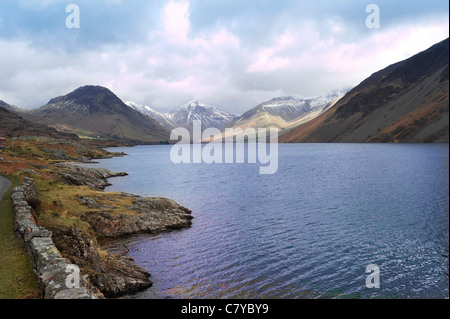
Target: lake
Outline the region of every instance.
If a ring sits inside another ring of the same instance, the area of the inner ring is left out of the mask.
[[[278,173],[271,175],[259,175],[259,164],[173,164],[170,158],[171,146],[139,146],[131,148],[114,148],[109,150],[125,152],[129,156],[103,160],[93,166],[128,172],[129,176],[110,179],[111,186],[105,190],[126,192],[144,196],[159,196],[171,198],[192,210],[193,224],[191,228],[158,235],[140,235],[124,240],[129,250],[128,255],[152,274],[153,287],[127,298],[400,298],[448,298],[449,183],[448,144],[279,144]],[[379,267],[380,288],[366,288],[366,268],[371,263]],[[109,247],[113,252],[118,245]]]

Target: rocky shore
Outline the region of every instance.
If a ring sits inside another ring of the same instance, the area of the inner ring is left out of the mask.
[[[70,185],[79,186],[84,185],[89,186],[97,190],[102,190],[106,187],[110,185],[107,181],[108,178],[121,176],[125,176],[128,174],[124,172],[115,173],[103,168],[87,168],[71,163],[63,162],[65,163],[57,163],[53,165],[53,172],[59,175],[59,180],[65,183]]]
[[[11,196],[14,212],[16,233],[26,248],[33,262],[42,297],[47,298],[111,298],[141,290],[151,286],[150,274],[135,263],[131,258],[118,254],[109,253],[99,244],[106,239],[116,240],[120,238],[137,234],[156,234],[190,227],[192,223],[191,211],[170,199],[162,198],[148,198],[122,193],[104,191],[110,177],[125,176],[124,172],[115,173],[103,168],[85,168],[75,163],[87,163],[95,159],[126,155],[122,153],[110,153],[103,149],[108,146],[118,146],[104,141],[95,141],[78,139],[75,141],[58,138],[34,136],[11,137],[2,150],[0,160],[0,172],[23,184],[15,189]],[[66,289],[65,280],[69,274],[64,271],[72,265],[79,267],[82,277],[80,284],[81,290]]]
[[[44,212],[35,202],[41,202],[39,189],[36,189],[34,180],[26,176],[24,185],[13,192],[14,210],[16,218],[16,231],[25,243],[32,243],[27,247],[36,266],[35,270],[44,298],[103,298],[115,297],[145,289],[151,286],[150,274],[136,264],[133,259],[126,256],[109,254],[102,250],[98,240],[102,238],[121,238],[132,235],[145,233],[154,234],[191,227],[192,214],[190,210],[169,199],[163,198],[147,198],[124,193],[109,193],[101,191],[108,185],[107,179],[116,176],[123,176],[127,173],[114,173],[102,168],[85,168],[72,163],[51,164],[51,171],[57,182],[76,187],[83,187],[84,192],[65,193],[65,197],[76,202],[82,212],[77,218],[82,227],[69,226],[63,223],[56,225],[50,225],[46,228],[37,225],[32,214],[45,216],[50,212]],[[63,271],[68,263],[76,265],[81,269],[85,285],[83,293],[65,290],[61,281],[68,276]],[[64,204],[58,203],[49,210],[65,209]],[[39,251],[52,252],[51,256],[43,259]],[[56,211],[49,213],[55,215]],[[47,260],[43,265],[42,260]]]
[[[191,227],[191,219],[193,218],[190,211],[171,200],[163,198],[142,198],[137,196],[126,194],[122,195],[133,198],[135,204],[129,209],[137,213],[136,215],[120,214],[111,214],[106,211],[94,212],[89,212],[82,216],[82,219],[90,224],[97,233],[109,238],[122,238],[126,236],[145,233],[154,234]],[[89,201],[90,205],[93,202]]]

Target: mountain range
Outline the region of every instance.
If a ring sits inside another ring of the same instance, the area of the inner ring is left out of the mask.
[[[152,117],[170,129],[181,127],[192,129],[193,121],[198,119],[202,124],[202,129],[207,128],[219,128],[219,129],[240,127],[244,130],[251,127],[256,128],[267,128],[274,127],[280,130],[295,127],[319,115],[333,105],[338,99],[344,95],[346,91],[334,91],[329,94],[313,98],[306,99],[295,97],[279,97],[262,103],[239,116],[226,112],[222,111],[215,107],[195,101],[190,102],[169,113],[162,114],[145,105],[141,105],[131,102],[124,102],[129,106],[145,115]]]
[[[169,113],[160,113],[147,106],[127,101],[125,104],[137,111],[153,118],[168,128],[171,129],[178,127],[182,127],[192,129],[193,121],[200,120],[203,127],[217,127],[219,128],[228,123],[237,116],[220,110],[215,107],[195,101],[192,101],[184,105]]]
[[[147,144],[167,142],[170,136],[170,130],[176,127],[192,128],[193,120],[202,120],[202,129],[208,127],[223,128],[277,128],[280,132],[279,142],[449,142],[449,119],[448,115],[449,93],[449,40],[447,39],[410,58],[387,67],[377,72],[350,90],[335,91],[314,98],[278,97],[262,103],[239,116],[223,111],[218,108],[195,101],[190,102],[169,113],[161,113],[148,106],[130,102],[124,102],[106,87],[88,85],[81,87],[66,95],[51,99],[45,106],[31,110],[24,110],[0,100],[0,118],[2,134],[33,130],[37,132],[52,133],[46,126],[65,132],[83,137],[108,139]]]

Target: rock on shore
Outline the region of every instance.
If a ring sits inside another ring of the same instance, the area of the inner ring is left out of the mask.
[[[136,264],[132,258],[119,255],[113,255],[99,256],[98,245],[94,238],[101,236],[109,238],[119,238],[142,233],[149,233],[153,234],[190,227],[192,218],[191,211],[170,199],[160,198],[147,198],[121,193],[114,196],[131,198],[134,203],[127,214],[118,214],[96,202],[94,198],[86,197],[79,198],[79,203],[98,210],[86,212],[80,219],[92,226],[92,235],[81,230],[72,228],[64,228],[52,229],[54,241],[58,249],[86,272],[94,285],[107,297],[113,297],[141,290],[151,286],[150,274]]]
[[[101,291],[105,297],[113,297],[118,296],[147,288],[151,286],[150,274],[142,268],[137,265],[132,258],[126,256],[112,255],[100,256],[96,240],[90,235],[81,230],[73,228],[61,228],[57,229],[53,229],[53,236],[56,247],[74,263],[80,266],[84,273],[88,275],[93,285]]]
[[[130,235],[142,233],[149,233],[153,234],[190,227],[192,223],[191,211],[171,200],[164,198],[145,198],[128,194],[121,195],[131,197],[134,201],[134,205],[128,209],[136,214],[116,214],[105,211],[94,211],[85,213],[82,217],[82,220],[88,222],[97,233],[109,238],[118,238]],[[88,202],[92,205],[92,201]]]
[[[61,181],[67,184],[77,186],[86,185],[91,187],[97,190],[102,190],[106,187],[110,185],[107,181],[108,178],[120,176],[126,176],[128,173],[121,172],[115,173],[103,168],[88,168],[80,166],[70,163],[58,163],[53,165],[55,170],[52,172],[59,175]]]

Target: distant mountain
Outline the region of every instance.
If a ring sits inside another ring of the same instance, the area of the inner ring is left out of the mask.
[[[26,119],[54,127],[62,131],[73,132],[80,136],[93,137],[97,137],[141,143],[157,143],[169,140],[170,134],[168,129],[151,118],[144,116],[137,111],[133,110],[108,89],[100,86],[84,86],[64,96],[57,97],[52,99],[45,105],[37,109],[22,114]]]
[[[295,97],[279,97],[260,104],[235,119],[230,123],[230,127],[239,127],[244,130],[248,128],[277,128],[281,130],[294,126],[303,121],[307,121],[321,114],[331,106],[341,97],[344,95],[345,91],[333,91],[332,93],[322,96],[307,99]]]
[[[176,125],[169,117],[154,110],[148,106],[144,105],[142,105],[129,101],[127,101],[123,102],[131,108],[139,112],[144,115],[148,116],[152,118],[161,124],[165,126],[170,129],[172,129],[177,126]]]
[[[231,121],[236,118],[236,115],[232,114],[219,110],[215,107],[204,104],[202,104],[197,101],[192,101],[182,106],[176,110],[165,115],[177,125],[181,127],[192,128],[193,122],[195,120],[200,120],[202,123],[202,128],[220,128]]]
[[[281,136],[280,142],[432,142],[449,142],[449,38],[406,60],[397,63],[375,73],[349,92],[331,108],[325,113],[311,121]]]

